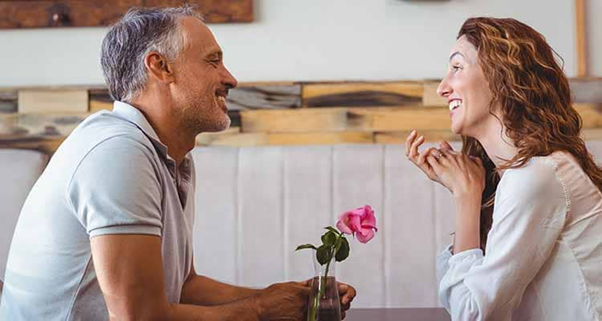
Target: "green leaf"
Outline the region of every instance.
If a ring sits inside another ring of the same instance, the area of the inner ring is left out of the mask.
[[[345,238],[344,236],[339,236],[336,241],[335,245],[334,246],[334,250],[336,254],[340,248],[342,243]]]
[[[341,239],[342,241],[340,245],[340,248],[336,251],[335,258],[337,262],[340,262],[346,259],[349,255],[350,251],[350,247],[348,242],[346,238],[342,237]]]
[[[310,249],[317,250],[317,249],[314,245],[310,244],[303,244],[305,245],[301,245],[296,248],[295,251],[306,249]]]
[[[332,246],[335,245],[336,239],[337,239],[337,235],[334,233],[330,231],[328,232],[327,232],[323,235],[322,235],[321,239],[324,245]]]
[[[330,247],[325,245],[321,245],[317,250],[316,253],[316,257],[320,265],[325,265],[331,258]]]
[[[324,228],[340,236],[341,234],[341,232],[340,232],[336,229],[330,226]]]

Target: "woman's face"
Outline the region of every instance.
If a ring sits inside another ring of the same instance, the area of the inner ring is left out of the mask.
[[[447,99],[450,112],[451,122],[451,128],[454,133],[477,138],[485,134],[488,123],[488,119],[494,117],[490,113],[490,104],[492,100],[492,94],[479,64],[478,53],[474,45],[469,42],[463,35],[456,42],[451,51],[448,69],[445,77],[440,84],[437,90],[437,94]]]

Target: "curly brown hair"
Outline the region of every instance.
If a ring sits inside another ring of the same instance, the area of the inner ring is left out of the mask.
[[[597,166],[587,149],[584,141],[580,136],[582,120],[572,103],[572,97],[568,81],[556,58],[562,61],[558,54],[552,49],[541,34],[522,22],[508,18],[503,19],[484,17],[466,19],[459,32],[457,38],[464,37],[477,48],[479,62],[493,96],[490,106],[499,105],[501,109],[502,122],[505,133],[514,143],[518,151],[516,155],[502,166],[496,167],[476,139],[463,136],[462,152],[482,158],[487,174],[486,186],[483,195],[483,204],[481,212],[481,247],[485,250],[487,234],[492,224],[493,200],[499,179],[499,170],[524,166],[534,156],[546,156],[557,151],[566,151],[576,159],[584,171],[598,188],[602,191],[602,169]]]

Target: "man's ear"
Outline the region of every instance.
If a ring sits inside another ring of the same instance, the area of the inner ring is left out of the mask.
[[[151,52],[147,54],[144,60],[144,65],[148,72],[149,76],[154,78],[159,81],[168,83],[173,81],[174,77],[173,72],[173,68],[170,63],[168,63],[167,59],[160,54],[156,52]]]

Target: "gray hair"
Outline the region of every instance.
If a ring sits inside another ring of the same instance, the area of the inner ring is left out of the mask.
[[[186,40],[180,29],[180,19],[187,17],[194,17],[203,20],[202,16],[196,12],[194,6],[184,6],[175,8],[131,8],[122,19],[110,28],[102,43],[101,58],[101,64],[104,76],[111,98],[120,101],[129,102],[146,86],[147,74],[143,59],[152,51],[158,52],[169,61],[174,61],[185,44]]]

